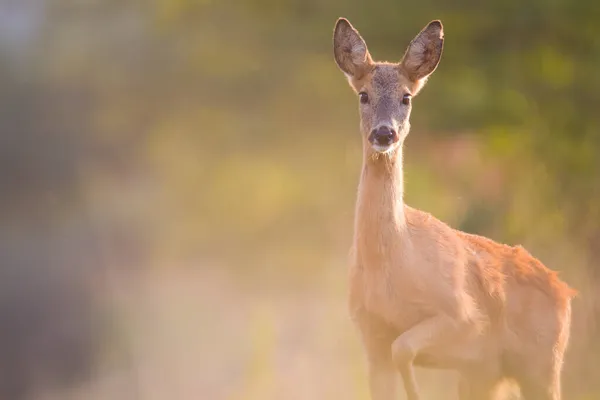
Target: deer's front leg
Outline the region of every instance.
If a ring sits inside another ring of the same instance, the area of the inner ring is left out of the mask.
[[[414,326],[400,335],[392,344],[392,348],[391,353],[393,362],[401,375],[408,400],[420,400],[418,387],[415,379],[413,362],[418,353],[427,351],[435,347],[451,342],[470,330],[471,324],[468,319],[457,319],[445,314],[441,314],[425,320]]]
[[[369,360],[368,370],[369,390],[370,390],[371,400],[397,400],[398,398],[397,372],[391,360],[390,356],[387,360]]]
[[[361,335],[367,358],[369,392],[372,400],[398,400],[398,372],[393,362],[390,347],[395,338],[395,334],[390,330],[388,326],[375,318],[363,315],[359,320],[359,326]]]

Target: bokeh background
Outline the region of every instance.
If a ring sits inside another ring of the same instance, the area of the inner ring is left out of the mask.
[[[600,24],[600,2],[588,0],[397,1],[392,0],[0,0],[0,400],[52,399],[229,400],[367,399],[364,359],[346,308],[346,266],[361,157],[357,101],[332,59],[331,38],[336,17],[345,16],[362,32],[375,59],[399,60],[410,39],[429,21],[440,17],[445,25],[446,45],[441,65],[414,103],[411,134],[406,145],[406,200],[458,228],[509,243],[521,243],[581,292],[575,303],[572,339],[565,369],[565,398],[600,399],[600,265]],[[453,374],[423,371],[420,379],[428,398],[448,398],[455,385]]]

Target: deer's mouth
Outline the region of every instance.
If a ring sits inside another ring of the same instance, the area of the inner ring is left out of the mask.
[[[385,154],[390,152],[394,150],[397,146],[397,142],[385,145],[376,143],[373,143],[371,146],[374,151],[378,153]]]

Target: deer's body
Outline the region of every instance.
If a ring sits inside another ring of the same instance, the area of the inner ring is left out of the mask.
[[[461,377],[460,400],[479,400],[492,398],[495,387],[503,378],[513,378],[518,382],[525,399],[560,400],[560,373],[569,335],[571,289],[523,248],[503,245],[486,238],[457,231],[430,215],[405,205],[403,199],[402,143],[409,131],[410,97],[418,92],[439,61],[443,40],[441,24],[434,20],[411,43],[401,63],[397,64],[373,62],[361,37],[346,20],[339,19],[334,36],[334,46],[336,61],[361,99],[361,129],[363,133],[364,155],[356,210],[355,231],[350,272],[350,312],[362,336],[369,364],[369,381],[373,400],[392,400],[396,397],[395,376],[400,371],[409,400],[420,399],[412,365],[459,370]]]

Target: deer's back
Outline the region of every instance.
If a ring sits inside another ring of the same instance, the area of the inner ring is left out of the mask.
[[[491,296],[506,299],[506,296],[515,295],[522,295],[521,290],[528,293],[542,296],[546,301],[555,306],[561,308],[568,302],[576,292],[559,278],[556,272],[548,268],[521,246],[511,246],[499,243],[485,237],[456,231],[457,235],[462,239],[469,254],[469,266],[479,278],[482,288]],[[523,298],[524,301],[532,299]]]
[[[429,252],[453,256],[457,262],[453,263],[447,259],[439,265],[442,269],[437,276],[438,281],[444,280],[451,282],[454,290],[464,290],[467,297],[472,299],[477,310],[474,314],[475,318],[483,321],[488,334],[484,334],[484,340],[500,341],[499,347],[509,352],[523,354],[536,352],[540,343],[552,346],[561,340],[567,340],[566,332],[570,323],[570,302],[576,292],[560,279],[556,272],[548,268],[521,246],[511,246],[499,243],[486,237],[470,234],[450,228],[446,224],[427,213],[406,206],[407,220],[414,237],[418,237],[418,231],[428,236],[423,241],[430,244]]]
[[[490,318],[499,331],[497,336],[502,342],[500,347],[517,363],[522,362],[524,358],[536,356],[539,352],[539,346],[553,346],[561,340],[567,340],[564,334],[568,329],[570,318],[570,301],[576,292],[560,279],[556,272],[549,269],[522,247],[504,245],[484,237],[456,231],[458,236],[462,238],[469,253],[469,268],[471,279],[471,290],[476,293],[481,305],[485,307]]]

